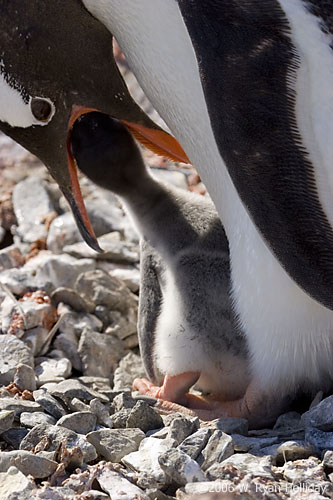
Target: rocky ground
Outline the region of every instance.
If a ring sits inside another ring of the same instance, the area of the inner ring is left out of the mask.
[[[245,419],[221,419],[206,423],[180,414],[160,416],[154,407],[155,400],[130,395],[133,378],[144,375],[139,355],[136,325],[139,286],[139,257],[137,237],[118,199],[82,178],[81,183],[91,219],[105,254],[96,254],[82,242],[66,203],[44,168],[37,160],[2,135],[0,141],[0,323],[0,500],[49,499],[102,499],[118,500],[185,498],[209,500],[226,498],[281,499],[321,499],[333,497],[333,422],[333,396],[320,402],[320,394],[309,411],[302,415],[292,412],[281,415],[273,429],[249,431]],[[145,159],[159,178],[187,189],[205,192],[193,169],[182,166],[177,170],[169,163],[146,152]],[[129,81],[138,100],[151,111],[129,73]]]

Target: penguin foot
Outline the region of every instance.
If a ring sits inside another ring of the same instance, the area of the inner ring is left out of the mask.
[[[138,391],[142,394],[156,398],[164,401],[186,406],[188,402],[187,393],[190,387],[194,385],[200,376],[200,372],[187,372],[175,376],[165,375],[162,386],[156,386],[151,382],[145,378],[135,379],[133,383],[133,389]]]
[[[134,390],[138,390],[142,394],[158,399],[156,407],[161,414],[167,414],[178,412],[197,417],[204,421],[214,420],[218,418],[233,417],[244,418],[248,420],[250,428],[260,428],[273,425],[277,417],[284,408],[278,404],[276,398],[258,389],[255,383],[250,383],[243,397],[232,401],[222,401],[212,397],[200,396],[186,392],[198,379],[200,374],[196,372],[188,372],[174,377],[166,376],[161,387],[156,386],[147,379],[135,379],[133,386]]]

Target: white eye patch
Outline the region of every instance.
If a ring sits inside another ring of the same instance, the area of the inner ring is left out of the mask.
[[[29,97],[27,100],[20,90],[10,85],[6,80],[3,73],[0,72],[0,121],[7,123],[13,127],[17,127],[26,128],[35,125],[43,126],[48,124],[51,120],[55,112],[55,105],[48,99],[43,97],[42,100],[48,102],[50,106],[50,113],[47,120],[38,120],[33,114],[31,110],[31,101],[36,98]]]

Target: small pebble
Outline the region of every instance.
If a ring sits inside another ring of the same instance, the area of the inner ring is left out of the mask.
[[[83,434],[85,435],[94,430],[96,423],[97,419],[95,415],[87,410],[86,412],[82,411],[83,412],[76,412],[69,415],[64,416],[58,420],[57,425],[71,430],[77,433]]]
[[[0,413],[0,434],[1,434],[11,428],[13,424],[15,415],[14,411],[8,410],[1,410]]]
[[[39,412],[31,413],[27,412],[23,412],[20,416],[20,424],[25,427],[32,428],[40,424],[48,424],[52,425],[56,423],[56,419],[50,415],[46,413]]]
[[[32,391],[36,390],[36,378],[35,373],[32,367],[24,364],[20,363],[17,367],[14,377],[14,382],[18,388],[22,391],[27,390]]]
[[[158,459],[159,464],[170,480],[170,481],[178,486],[183,486],[190,482],[197,482],[205,480],[205,475],[196,461],[191,458],[178,448],[179,449],[170,449],[166,452],[160,455]]]
[[[11,466],[16,466],[25,476],[30,475],[36,479],[42,479],[47,477],[54,473],[58,465],[57,463],[24,450],[16,450],[14,451],[0,452],[0,472],[7,472]]]
[[[138,428],[145,432],[152,429],[158,429],[164,426],[163,420],[157,411],[154,410],[149,404],[144,401],[137,401],[135,405],[131,410],[126,422],[126,427],[131,428]]]
[[[88,441],[93,444],[99,454],[110,462],[120,462],[124,456],[138,449],[140,443],[145,437],[144,433],[138,429],[102,429],[104,430],[95,431],[90,433],[86,436]]]

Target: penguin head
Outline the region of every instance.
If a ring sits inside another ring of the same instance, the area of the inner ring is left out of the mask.
[[[125,197],[138,189],[140,185],[147,179],[147,172],[139,148],[127,127],[120,121],[100,112],[92,112],[82,115],[77,119],[71,131],[70,138],[71,151],[80,170],[98,185]]]
[[[26,2],[19,0],[0,0],[0,129],[42,160],[58,184],[70,205],[81,233],[86,242],[95,249],[99,248],[85,209],[69,144],[70,132],[77,118],[87,111],[98,110],[124,122],[137,138],[156,152],[186,162],[186,156],[177,141],[151,121],[136,104],[131,97],[115,63],[112,46],[113,35],[86,10],[80,0],[30,0]]]

